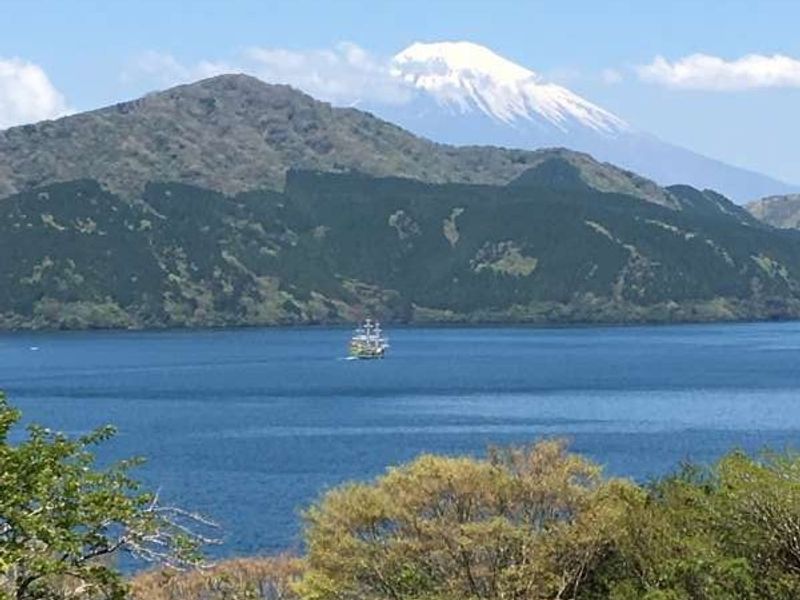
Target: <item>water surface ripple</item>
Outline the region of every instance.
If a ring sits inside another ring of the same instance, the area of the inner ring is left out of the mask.
[[[141,454],[150,460],[139,475],[173,501],[213,516],[225,526],[226,543],[215,551],[222,556],[266,552],[299,547],[299,511],[325,489],[349,478],[365,479],[423,452],[482,454],[487,445],[528,442],[543,436],[568,436],[575,449],[604,464],[610,473],[644,479],[663,473],[685,458],[708,462],[735,445],[749,450],[800,445],[800,323],[611,328],[534,329],[516,328],[432,329],[414,328],[391,330],[391,357],[382,361],[343,361],[349,331],[342,329],[262,329],[202,331],[0,334],[0,384],[29,419],[75,434],[109,422],[118,425],[121,434],[103,450],[103,460]]]

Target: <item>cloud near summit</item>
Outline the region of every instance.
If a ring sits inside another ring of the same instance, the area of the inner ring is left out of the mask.
[[[172,55],[151,51],[139,56],[125,74],[126,79],[146,78],[158,85],[173,85],[223,73],[240,72],[249,74],[271,83],[285,83],[302,90],[318,98],[341,105],[354,105],[363,102],[375,101],[380,103],[401,104],[411,99],[412,89],[390,74],[390,60],[376,57],[357,45],[349,42],[343,42],[330,49],[292,50],[278,48],[252,47],[243,50],[232,61],[202,61],[192,64],[183,64]]]
[[[19,58],[0,58],[0,129],[62,116],[70,112],[64,97],[51,82],[46,73],[40,66]]]
[[[800,88],[800,60],[780,54],[771,55],[749,54],[735,60],[729,60],[706,54],[693,54],[672,62],[659,55],[649,64],[637,67],[637,73],[643,81],[660,84],[671,88],[691,90],[722,91],[736,91],[763,88]]]

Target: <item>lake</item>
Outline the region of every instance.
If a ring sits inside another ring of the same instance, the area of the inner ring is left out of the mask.
[[[675,468],[681,460],[710,461],[734,446],[754,451],[765,446],[782,448],[800,443],[800,324],[794,323],[599,328],[400,328],[389,331],[392,347],[388,358],[379,362],[343,360],[350,330],[330,328],[133,332],[0,333],[0,385],[28,419],[75,434],[109,422],[119,426],[119,437],[101,448],[102,460],[140,455],[149,459],[138,475],[171,501],[211,516],[224,526],[225,543],[213,550],[220,557],[300,548],[300,511],[326,489],[348,479],[368,479],[423,452],[482,454],[488,445],[529,442],[545,436],[567,436],[573,449],[605,465],[608,472],[644,480]]]

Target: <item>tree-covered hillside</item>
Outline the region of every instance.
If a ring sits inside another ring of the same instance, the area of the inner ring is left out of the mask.
[[[402,176],[429,182],[448,182],[504,184],[556,153],[578,166],[597,189],[627,193],[657,201],[664,201],[655,183],[605,163],[598,163],[585,154],[561,150],[526,151],[485,146],[457,147],[434,143],[361,110],[334,107],[287,86],[268,84],[246,75],[222,75],[97,110],[0,131],[0,197],[55,183],[86,178],[98,181],[105,188],[127,199],[140,195],[149,181],[170,181],[200,186],[229,194],[266,188],[283,189],[286,171],[297,168],[339,172],[353,169],[378,176]]]
[[[656,190],[670,202],[663,205],[622,194],[597,191],[569,161],[552,158],[509,186],[423,183],[406,179],[300,171],[288,174],[285,192],[255,191],[228,197],[206,189],[174,183],[149,184],[135,200],[123,199],[86,180],[47,186],[0,200],[0,321],[3,327],[120,327],[240,325],[344,322],[372,314],[391,321],[624,322],[797,317],[800,313],[800,234],[768,228],[719,195],[682,186]]]

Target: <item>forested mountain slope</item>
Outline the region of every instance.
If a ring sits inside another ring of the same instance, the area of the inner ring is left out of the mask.
[[[656,190],[665,204],[592,188],[569,160],[553,159],[507,186],[431,183],[353,173],[289,172],[284,191],[253,191],[230,196],[198,187],[172,183],[150,183],[134,200],[121,198],[89,180],[54,184],[0,200],[0,321],[3,327],[119,327],[240,325],[343,322],[372,314],[391,321],[624,322],[797,317],[800,313],[800,234],[764,226],[721,196],[683,186]]]

